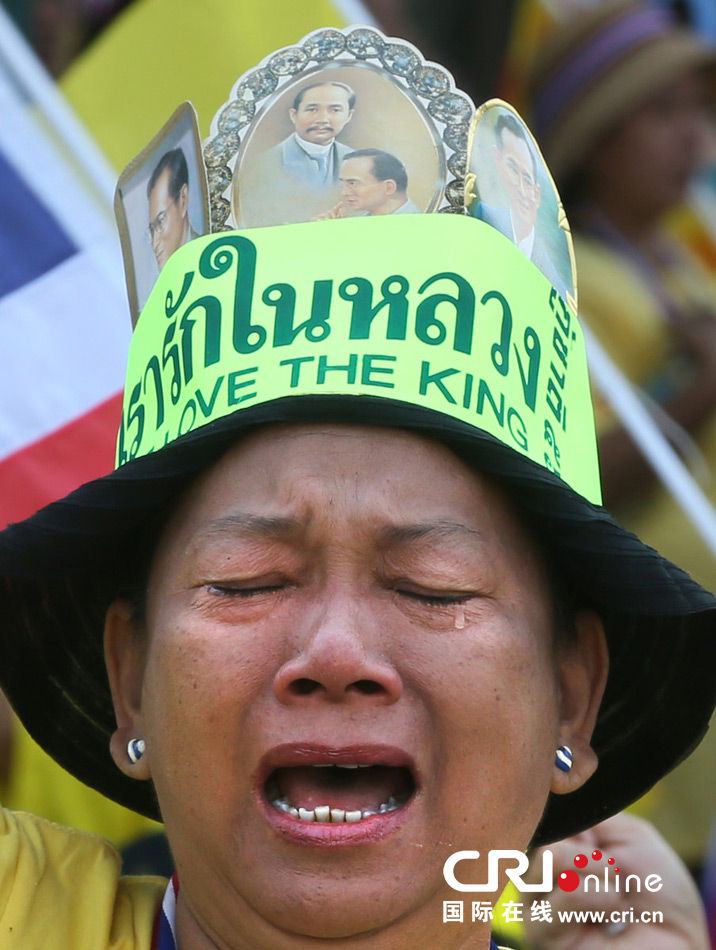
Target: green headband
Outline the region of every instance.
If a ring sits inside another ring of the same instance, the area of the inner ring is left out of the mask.
[[[595,433],[583,335],[577,319],[540,271],[507,239],[490,226],[467,217],[446,214],[368,217],[222,232],[198,238],[177,250],[163,269],[138,322],[131,345],[116,464],[147,454],[214,419],[279,398],[318,394],[382,397],[437,411],[488,432],[509,447],[559,475],[573,489],[594,503],[601,503]]]

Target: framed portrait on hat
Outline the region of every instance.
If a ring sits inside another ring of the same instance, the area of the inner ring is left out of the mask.
[[[495,228],[511,241],[531,260],[576,312],[575,264],[570,230],[556,187],[534,137],[517,112],[504,101],[493,99],[478,108],[470,134],[466,202],[469,214]]]
[[[435,211],[443,196],[447,172],[436,127],[425,110],[388,73],[364,63],[319,68],[301,76],[280,90],[268,103],[239,150],[232,182],[232,203],[238,223],[249,226],[309,220],[327,214],[346,217],[376,213],[411,213]]]
[[[193,238],[210,232],[208,193],[196,113],[190,102],[184,102],[146,147],[126,167],[118,180],[114,203],[124,260],[127,289],[133,326],[147,300],[159,274],[172,252]]]
[[[459,208],[464,170],[468,126],[474,108],[468,97],[455,89],[451,75],[439,65],[425,62],[417,50],[408,43],[385,38],[376,30],[357,28],[349,31],[321,30],[309,35],[300,46],[285,48],[267,59],[261,66],[237,80],[229,98],[214,118],[205,151],[214,226],[253,227],[344,217],[423,213]]]

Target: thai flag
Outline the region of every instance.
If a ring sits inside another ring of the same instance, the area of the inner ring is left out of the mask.
[[[82,133],[52,85],[4,16],[0,24],[0,233],[0,526],[23,518],[87,480],[111,471],[125,361],[131,328],[123,280],[123,270],[109,202],[114,175],[108,169],[100,185],[91,161],[79,160],[76,140]]]
[[[0,337],[0,526],[23,518],[82,483],[111,471],[131,325],[111,203],[116,176],[0,7]],[[73,67],[75,106],[80,99],[85,120],[120,166],[146,144],[146,138],[132,139],[144,122],[147,137],[159,129],[176,104],[188,96],[199,103],[217,73],[227,77],[217,87],[227,91],[238,74],[254,65],[270,50],[321,26],[353,22],[376,23],[360,0],[319,0],[290,6],[291,35],[271,41],[273,29],[287,30],[285,5],[272,17],[268,4],[233,7],[234,18],[250,12],[257,33],[241,29],[217,61],[186,27],[187,16],[202,27],[207,16],[199,5],[183,4],[184,15],[166,20],[167,2],[154,0],[132,6],[131,17],[119,17],[85,59]],[[186,60],[200,65],[187,89],[183,70],[174,69],[177,48],[185,49]],[[153,39],[159,21],[164,41],[157,47]],[[131,77],[139,83],[142,97],[132,95]],[[207,100],[218,108],[216,89]],[[162,81],[158,83],[151,69],[158,69]],[[141,97],[141,116],[134,108]],[[109,148],[116,138],[122,148]]]

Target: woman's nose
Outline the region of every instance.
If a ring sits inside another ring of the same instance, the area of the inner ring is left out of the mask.
[[[370,611],[361,610],[360,603],[342,600],[326,606],[315,620],[309,623],[296,646],[296,653],[279,668],[274,680],[274,692],[281,703],[287,705],[320,702],[343,702],[385,705],[395,703],[402,695],[402,680],[396,668],[380,648],[382,631],[372,628],[375,622]]]

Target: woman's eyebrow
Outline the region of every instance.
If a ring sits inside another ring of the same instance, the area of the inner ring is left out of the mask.
[[[421,522],[387,527],[382,533],[385,542],[389,544],[398,544],[418,540],[428,539],[429,540],[458,539],[474,541],[484,541],[484,534],[479,530],[461,523],[444,520],[431,522]]]
[[[286,537],[296,533],[301,527],[301,522],[295,518],[280,516],[267,516],[241,512],[212,519],[201,533],[210,538],[225,535],[247,534],[273,538]]]
[[[280,539],[294,537],[307,527],[305,522],[297,518],[286,516],[267,516],[244,512],[237,512],[211,520],[201,532],[202,536],[208,539],[241,534]],[[418,522],[399,525],[391,525],[381,528],[379,532],[381,543],[389,546],[421,540],[436,541],[444,540],[483,541],[485,536],[480,530],[461,523],[447,520],[438,520],[429,522]]]

